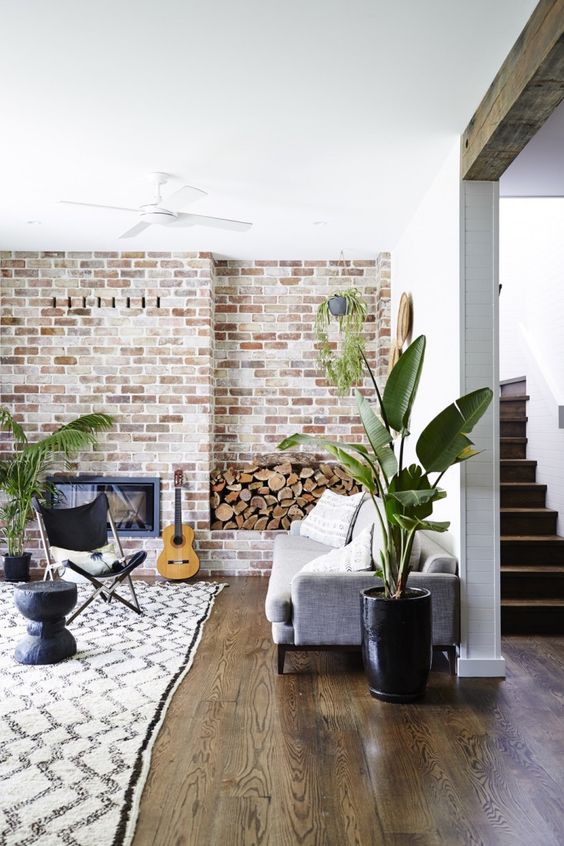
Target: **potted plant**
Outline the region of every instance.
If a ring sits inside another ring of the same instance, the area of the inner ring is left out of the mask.
[[[423,366],[426,342],[425,336],[420,336],[406,350],[390,372],[382,394],[372,372],[367,365],[376,396],[377,410],[357,389],[356,400],[367,444],[340,443],[296,433],[282,441],[277,448],[284,450],[311,443],[334,456],[372,498],[382,533],[382,546],[376,572],[383,584],[361,593],[361,613],[363,632],[363,655],[370,691],[376,697],[391,701],[412,701],[424,693],[432,655],[431,624],[431,598],[429,592],[408,587],[407,581],[410,570],[410,557],[416,532],[420,530],[446,532],[450,523],[431,521],[434,503],[447,495],[438,485],[447,469],[478,454],[468,436],[493,400],[490,388],[478,389],[458,399],[438,414],[422,431],[416,443],[416,453],[419,463],[404,464],[404,449],[409,430],[411,413]]]
[[[328,380],[337,387],[339,395],[343,395],[349,391],[352,385],[359,382],[362,376],[362,367],[365,343],[362,332],[367,311],[367,307],[357,288],[351,288],[335,293],[325,299],[318,307],[315,322],[315,334],[318,345],[318,362],[325,372]],[[329,333],[332,317],[336,318],[338,325],[338,344],[331,343]]]
[[[4,500],[0,510],[1,529],[0,533],[7,547],[7,552],[4,557],[4,576],[6,581],[27,581],[29,577],[30,552],[25,552],[25,532],[32,515],[32,501],[34,497],[42,499],[51,487],[46,479],[46,474],[51,467],[55,455],[61,453],[66,463],[71,455],[95,443],[95,433],[111,428],[113,420],[109,415],[98,413],[83,415],[36,442],[30,443],[23,429],[6,408],[0,408],[0,429],[11,433],[14,444],[14,451],[9,457],[0,461],[0,490]]]

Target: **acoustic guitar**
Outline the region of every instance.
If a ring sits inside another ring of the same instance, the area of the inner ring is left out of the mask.
[[[198,572],[200,565],[198,557],[193,548],[194,532],[191,527],[182,523],[181,499],[183,480],[183,472],[175,469],[174,476],[175,498],[175,524],[165,527],[162,533],[163,549],[158,558],[157,563],[158,572],[164,577],[171,580],[178,580],[191,578]]]

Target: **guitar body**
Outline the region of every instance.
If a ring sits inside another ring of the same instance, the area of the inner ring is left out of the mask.
[[[160,575],[167,579],[174,580],[179,580],[191,578],[198,572],[200,565],[198,557],[193,548],[194,532],[190,526],[182,523],[181,498],[183,479],[183,472],[177,469],[174,474],[175,500],[175,523],[164,528],[162,533],[163,549],[157,560],[157,568]]]
[[[178,580],[191,578],[198,572],[200,565],[198,557],[193,548],[194,532],[190,526],[182,524],[181,528],[182,534],[176,537],[175,524],[165,527],[162,533],[164,547],[157,560],[157,570],[165,578],[172,580]]]

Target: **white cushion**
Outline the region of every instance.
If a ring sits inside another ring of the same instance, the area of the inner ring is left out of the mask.
[[[350,496],[344,496],[336,494],[327,489],[320,498],[315,506],[303,520],[300,531],[301,535],[335,548],[340,548],[345,546],[350,525],[363,496],[363,492]]]
[[[64,579],[72,581],[83,581],[86,580],[70,568],[65,568],[64,563],[69,560],[87,572],[91,575],[96,576],[112,572],[112,565],[118,561],[119,556],[113,543],[109,543],[104,546],[96,550],[90,551],[81,551],[71,550],[54,546],[50,547],[53,558],[58,565],[63,565]]]
[[[372,533],[373,527],[369,526],[349,544],[341,548],[336,548],[325,554],[316,558],[304,565],[297,575],[301,573],[357,572],[373,569],[372,560]]]

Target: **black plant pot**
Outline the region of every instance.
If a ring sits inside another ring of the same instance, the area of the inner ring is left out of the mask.
[[[329,310],[333,316],[337,317],[346,315],[347,311],[347,301],[345,297],[341,296],[333,296],[328,300],[328,304]]]
[[[431,594],[427,589],[411,588],[404,599],[385,599],[383,588],[371,588],[361,592],[362,655],[371,695],[385,701],[402,703],[414,701],[424,695],[432,659],[432,635]]]
[[[4,581],[25,582],[30,581],[30,569],[31,553],[25,553],[20,556],[14,556],[4,555]]]

